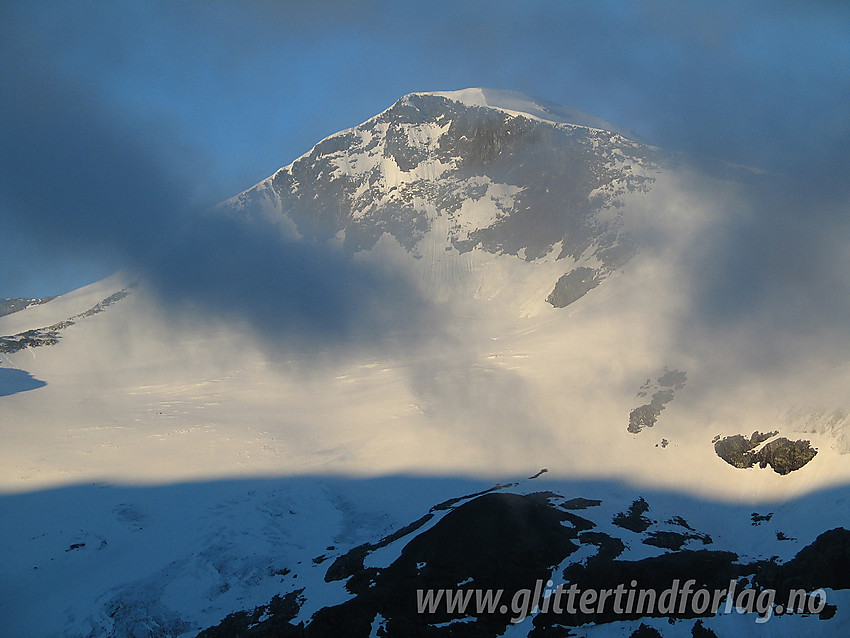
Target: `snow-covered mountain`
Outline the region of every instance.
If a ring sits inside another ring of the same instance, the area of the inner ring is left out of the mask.
[[[226,204],[237,211],[289,221],[299,237],[320,241],[339,237],[348,252],[372,251],[384,237],[427,263],[436,298],[469,294],[466,287],[457,288],[468,263],[481,255],[513,255],[529,262],[558,261],[558,269],[579,271],[550,288],[550,304],[562,306],[628,262],[634,251],[617,210],[624,194],[648,191],[658,167],[659,151],[629,137],[617,127],[577,111],[547,106],[515,92],[470,89],[456,92],[410,94],[364,124],[325,139],[305,155]],[[482,274],[473,272],[477,287]]]
[[[838,635],[850,629],[846,559],[848,548],[848,369],[801,357],[794,371],[755,367],[748,358],[745,333],[704,331],[694,310],[691,260],[706,236],[739,210],[738,200],[758,171],[696,161],[652,146],[636,135],[589,115],[509,91],[469,90],[410,94],[368,121],[319,142],[311,151],[207,214],[279,232],[282,248],[303,241],[349,263],[395,274],[424,304],[416,321],[359,326],[341,341],[303,347],[223,314],[169,308],[148,281],[124,273],[51,300],[9,300],[0,319],[0,510],[6,531],[0,579],[0,609],[10,636],[138,636],[367,635],[568,636],[653,636],[761,635],[756,616],[731,613],[533,614],[514,624],[515,610],[485,614],[416,613],[417,588],[503,588],[506,597],[541,580],[607,589],[634,581],[659,593],[675,579],[714,589],[735,581],[752,588],[824,590],[828,605],[811,614],[770,618],[774,635]]]

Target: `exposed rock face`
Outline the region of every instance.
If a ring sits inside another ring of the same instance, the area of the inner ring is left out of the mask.
[[[731,465],[742,469],[751,467],[757,462],[754,458],[755,454],[751,451],[765,441],[778,434],[776,431],[765,433],[761,433],[755,430],[749,438],[742,435],[734,435],[723,438],[715,442],[714,447],[718,456]]]
[[[99,313],[128,295],[129,291],[125,289],[111,295],[84,312],[62,321],[43,328],[30,330],[14,335],[0,337],[0,353],[9,354],[28,348],[56,345],[59,341],[61,331],[69,326],[74,325],[76,321]]]
[[[616,515],[613,520],[614,524],[625,529],[635,532],[643,532],[652,524],[651,520],[643,515],[649,510],[649,506],[643,498],[640,498],[633,502],[626,513],[621,512]]]
[[[50,297],[40,298],[8,298],[0,299],[0,316],[4,316],[10,314],[20,311],[35,305],[39,305],[50,301],[56,297],[51,295]]]
[[[734,435],[723,438],[715,442],[715,450],[718,456],[731,465],[741,469],[751,468],[757,464],[763,469],[769,465],[773,470],[782,475],[788,474],[803,467],[814,458],[817,452],[811,445],[810,441],[804,440],[792,441],[784,437],[778,438],[766,444],[759,450],[755,451],[758,446],[778,434],[777,431],[765,433],[756,431],[748,438],[741,435]]]
[[[665,369],[664,373],[653,382],[649,379],[644,383],[637,395],[639,397],[646,397],[649,392],[653,392],[650,403],[642,405],[631,411],[629,418],[628,432],[635,434],[640,433],[644,428],[653,427],[666,404],[673,400],[676,392],[684,387],[688,377],[685,372],[677,370],[669,370]],[[669,442],[665,440],[663,447],[666,447]]]
[[[561,277],[556,283],[555,287],[546,301],[556,308],[563,308],[577,300],[599,285],[603,281],[602,272],[586,267],[577,267]]]
[[[464,582],[464,589],[503,589],[508,601],[518,589],[533,588],[538,580],[549,578],[551,568],[579,548],[576,539],[581,531],[594,525],[588,521],[549,504],[551,495],[543,493],[524,496],[506,493],[494,493],[481,496],[449,512],[434,526],[409,541],[401,551],[401,556],[385,569],[363,568],[352,574],[346,586],[357,597],[341,605],[320,610],[307,628],[309,636],[368,635],[372,620],[378,615],[388,620],[385,626],[388,635],[455,635],[438,630],[433,626],[452,620],[454,615],[442,610],[423,615],[416,608],[418,589],[452,589]],[[466,624],[463,635],[496,635],[508,626],[513,611],[497,611]]]

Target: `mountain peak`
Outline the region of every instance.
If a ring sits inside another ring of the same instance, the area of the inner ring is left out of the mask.
[[[495,109],[514,115],[521,115],[537,120],[560,124],[567,124],[608,131],[636,141],[644,141],[635,133],[607,121],[577,109],[553,103],[543,99],[515,91],[475,87],[459,90],[414,93],[410,95],[427,95],[441,97],[469,106]]]
[[[481,263],[512,256],[520,260],[558,262],[550,281],[538,284],[548,292],[521,303],[523,313],[570,305],[628,262],[636,251],[619,215],[609,212],[621,206],[623,197],[648,191],[655,178],[657,159],[655,150],[618,132],[618,128],[592,116],[519,93],[478,88],[452,92],[410,93],[368,121],[322,140],[312,150],[251,189],[226,202],[228,206],[255,215],[282,220],[299,238],[323,242],[336,237],[350,254],[375,250],[383,237],[429,265],[421,274],[423,283],[436,300],[469,293],[467,286],[478,286],[485,269],[469,276],[459,274],[469,258]]]

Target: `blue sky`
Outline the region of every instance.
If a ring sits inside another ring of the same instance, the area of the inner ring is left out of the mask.
[[[365,120],[408,92],[482,86],[517,90],[573,106],[632,129],[656,144],[788,173],[821,204],[825,198],[846,201],[847,152],[850,139],[850,10],[844,3],[725,2],[116,2],[5,2],[0,10],[0,40],[3,128],[0,132],[0,296],[40,296],[64,292],[101,276],[149,251],[168,221],[242,191],[306,151],[321,138]]]

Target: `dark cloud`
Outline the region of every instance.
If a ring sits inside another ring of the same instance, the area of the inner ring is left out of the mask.
[[[798,174],[792,176],[769,174],[740,187],[737,199],[694,249],[689,267],[691,271],[693,314],[700,321],[694,326],[706,328],[717,336],[736,327],[742,327],[757,337],[748,345],[778,353],[787,350],[786,345],[795,340],[823,337],[827,355],[846,356],[841,336],[850,321],[850,252],[847,241],[850,236],[850,195],[844,182],[831,183],[829,168],[821,175]],[[705,200],[711,202],[712,193],[705,193]]]
[[[329,246],[284,241],[278,227],[257,220],[248,225],[239,219],[207,211],[209,203],[198,198],[197,177],[167,130],[122,118],[101,100],[60,76],[50,65],[24,59],[2,69],[0,183],[3,226],[14,229],[14,237],[38,241],[43,251],[125,269],[140,276],[150,285],[168,311],[189,311],[219,319],[245,321],[263,339],[299,344],[319,342],[332,347],[354,334],[377,341],[386,327],[410,324],[423,315],[422,304],[406,281],[365,265],[357,265]],[[18,251],[14,259],[27,259]]]
[[[17,21],[31,46],[48,51],[52,60],[75,78],[98,86],[124,106],[169,113],[197,143],[227,146],[227,155],[253,167],[253,183],[330,133],[358,123],[410,91],[486,86],[520,90],[583,109],[633,129],[659,145],[776,170],[796,167],[800,152],[812,156],[849,128],[845,105],[850,95],[846,34],[850,21],[850,8],[840,3],[796,4],[779,2],[715,3],[710,10],[693,3],[661,2],[438,2],[425,5],[410,2],[312,3],[273,2],[46,4]]]
[[[714,3],[710,9],[695,3],[657,2],[539,3],[496,3],[490,12],[466,3],[444,21],[445,30],[438,29],[444,63],[459,58],[486,82],[539,94],[559,102],[572,105],[633,129],[659,145],[776,170],[796,165],[796,153],[812,156],[838,133],[849,131],[845,105],[850,95],[846,33],[850,20],[850,10],[839,3],[799,6],[776,2]]]

